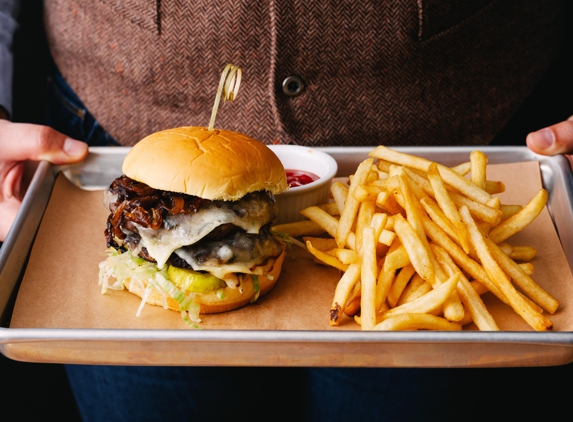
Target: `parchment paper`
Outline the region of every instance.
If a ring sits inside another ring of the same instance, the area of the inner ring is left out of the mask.
[[[17,298],[10,326],[14,328],[102,328],[191,329],[182,319],[179,313],[150,305],[144,307],[141,316],[135,317],[141,299],[125,291],[109,291],[103,296],[98,285],[98,263],[104,259],[105,242],[104,235],[107,213],[102,203],[102,192],[82,190],[60,175],[57,180],[37,236]],[[338,270],[314,263],[312,256],[294,245],[285,260],[282,274],[274,289],[255,303],[233,312],[202,316],[202,329],[297,330],[355,330],[360,328],[348,317],[339,327],[331,328],[328,319],[330,305],[339,276]],[[538,251],[537,257],[532,261],[535,266],[534,280],[560,301],[561,306],[555,315],[549,316],[554,323],[554,331],[572,331],[571,302],[573,298],[573,279],[548,211],[544,211],[534,222],[521,233],[507,240],[510,244],[534,246]],[[508,191],[501,195],[502,203],[525,205],[542,186],[537,162],[520,163],[488,166],[488,180],[503,180]],[[482,297],[502,330],[532,330],[529,326],[507,306],[489,293]]]

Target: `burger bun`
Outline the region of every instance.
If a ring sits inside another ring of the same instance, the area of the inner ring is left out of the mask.
[[[288,188],[284,167],[278,157],[263,143],[238,132],[217,129],[209,130],[205,127],[191,126],[170,129],[154,133],[144,138],[135,145],[126,156],[122,170],[130,178],[148,185],[153,188],[192,195],[211,200],[238,200],[250,192],[267,190],[276,195]]]

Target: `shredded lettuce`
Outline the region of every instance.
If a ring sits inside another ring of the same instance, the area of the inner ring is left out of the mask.
[[[290,252],[293,254],[293,260],[296,256],[296,250],[291,247],[294,245],[298,246],[304,250],[306,250],[306,248],[305,244],[293,237],[288,234],[289,233],[278,231],[274,231],[273,229],[273,234],[281,238],[285,243]]]
[[[255,302],[259,297],[260,291],[260,287],[258,277],[258,275],[252,274],[253,283],[254,287],[254,295],[250,302],[251,303]]]
[[[99,284],[104,295],[108,289],[117,290],[123,290],[126,283],[133,283],[143,289],[142,301],[136,315],[139,316],[148,296],[153,289],[157,290],[163,298],[163,304],[166,309],[166,295],[175,300],[179,305],[182,317],[186,323],[197,328],[196,324],[201,321],[199,317],[200,305],[194,302],[195,294],[181,290],[170,281],[166,269],[159,270],[156,265],[134,255],[129,251],[122,253],[111,247],[106,251],[107,259],[99,264]],[[110,284],[110,278],[115,278],[114,282]]]

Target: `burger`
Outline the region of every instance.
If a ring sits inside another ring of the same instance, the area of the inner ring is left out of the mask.
[[[238,132],[191,126],[160,131],[144,138],[129,151],[123,163],[123,175],[114,180],[104,192],[104,204],[110,212],[105,232],[108,249],[106,260],[100,264],[100,282],[103,294],[109,289],[125,289],[142,298],[137,316],[146,302],[180,312],[188,323],[199,322],[199,315],[231,311],[254,301],[272,289],[279,277],[285,253],[285,242],[269,228],[279,211],[274,196],[287,188],[285,171],[278,157],[262,143]]]

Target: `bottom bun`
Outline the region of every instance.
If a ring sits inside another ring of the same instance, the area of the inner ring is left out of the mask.
[[[255,290],[252,275],[248,274],[241,280],[242,292],[238,289],[228,287],[223,290],[224,296],[222,300],[215,292],[210,292],[196,295],[194,301],[200,304],[200,314],[209,314],[220,313],[234,310],[246,305],[251,302],[255,295]],[[259,288],[259,297],[264,295],[272,289],[276,283],[280,275],[286,251],[285,251],[272,263],[270,263],[267,275],[258,276]],[[166,304],[169,309],[179,312],[180,310],[179,304],[169,296],[163,294],[154,288],[146,298],[146,303],[162,307]],[[132,293],[140,297],[145,293],[145,288],[137,283],[130,283],[127,279],[123,285]]]

